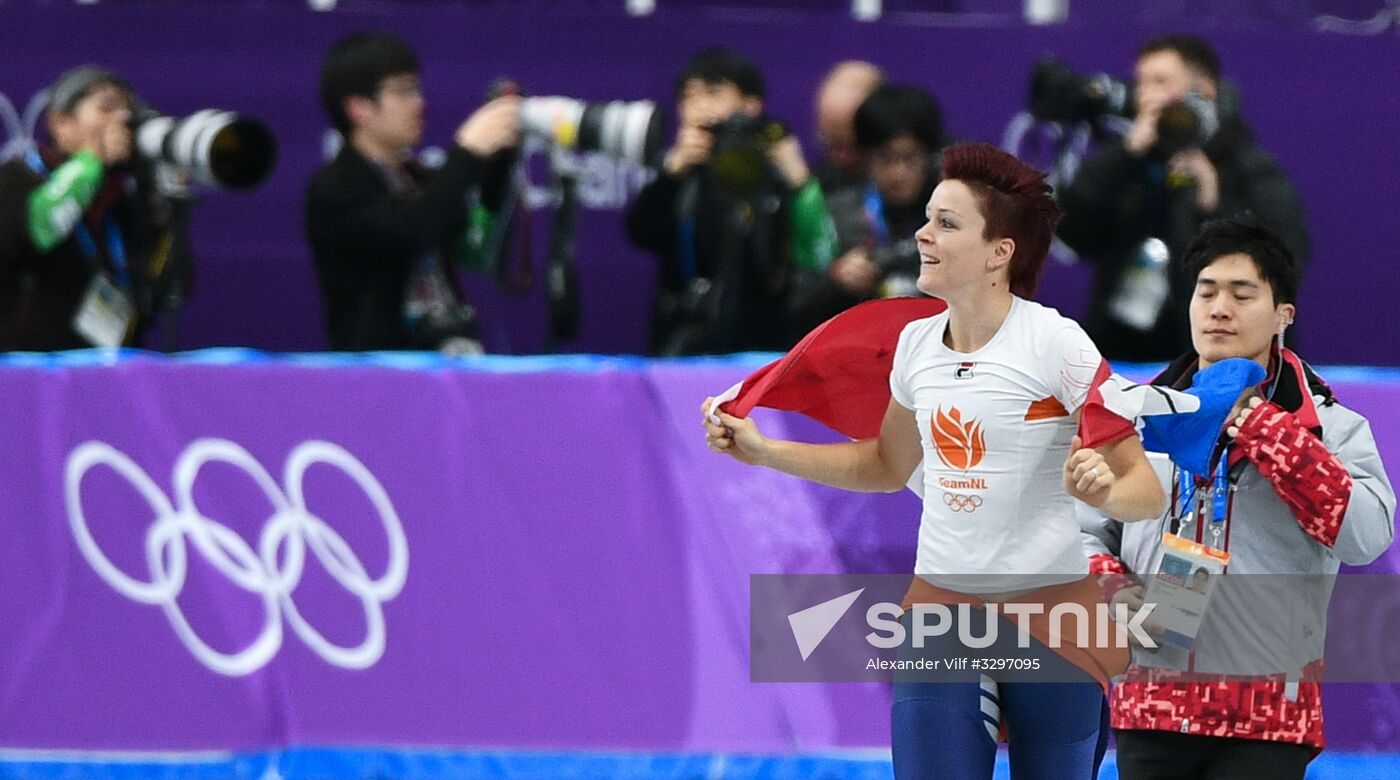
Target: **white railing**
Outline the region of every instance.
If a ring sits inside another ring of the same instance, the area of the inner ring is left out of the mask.
[[[1400,30],[1400,0],[1384,0],[1384,5],[1369,19],[1350,19],[1333,15],[1320,15],[1315,18],[1313,24],[1317,31],[1361,35],[1378,35],[1393,29]],[[1038,25],[1065,24],[1069,15],[1069,0],[1023,0],[1022,17],[1028,23]],[[884,0],[850,0],[850,15],[856,20],[866,22],[878,21],[884,14]],[[622,0],[627,15],[639,17],[651,15],[657,10],[658,0]],[[309,7],[317,11],[331,11],[338,7],[340,0],[306,0]],[[80,5],[95,5],[102,0],[73,0]]]
[[[1033,24],[1057,24],[1067,21],[1069,0],[1025,0],[1023,14],[1026,21]],[[883,0],[851,0],[850,13],[853,18],[859,21],[869,22],[879,20],[884,13]],[[623,0],[626,14],[633,16],[647,16],[655,13],[659,0]],[[307,0],[309,7],[318,11],[330,11],[337,7],[339,0]],[[77,0],[86,3],[95,3],[99,0]]]

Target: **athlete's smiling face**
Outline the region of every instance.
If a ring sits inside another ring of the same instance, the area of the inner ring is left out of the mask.
[[[922,292],[945,299],[995,283],[1005,287],[1009,260],[1014,251],[1014,242],[1009,238],[986,238],[986,223],[978,197],[968,185],[958,180],[944,180],[935,189],[926,208],[926,224],[915,233],[921,261],[917,286]]]

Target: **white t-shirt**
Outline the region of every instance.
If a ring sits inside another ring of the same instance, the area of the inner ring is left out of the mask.
[[[1047,307],[1016,297],[1000,329],[986,345],[971,353],[958,353],[943,344],[949,312],[909,323],[900,334],[890,380],[894,400],[915,412],[924,454],[922,469],[924,500],[915,572],[939,586],[970,593],[1017,591],[1076,580],[1088,573],[1072,499],[1063,488],[1062,471],[1077,424],[1073,415],[1084,402],[1103,358],[1078,324]]]

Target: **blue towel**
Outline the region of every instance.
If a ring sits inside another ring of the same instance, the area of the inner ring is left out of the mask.
[[[1143,435],[1144,448],[1150,451],[1167,453],[1174,463],[1193,474],[1207,474],[1210,467],[1210,458],[1220,434],[1226,426],[1235,403],[1244,390],[1263,381],[1266,375],[1265,369],[1254,361],[1244,358],[1230,358],[1195,373],[1191,387],[1184,392],[1200,399],[1201,405],[1197,412],[1143,417],[1145,424]]]

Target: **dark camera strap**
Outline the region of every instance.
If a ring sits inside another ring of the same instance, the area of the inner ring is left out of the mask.
[[[553,340],[568,341],[577,337],[581,328],[582,306],[575,257],[575,237],[578,207],[577,180],[572,176],[560,176],[559,181],[561,192],[561,200],[555,212],[547,262],[546,279],[550,335]]]
[[[697,249],[697,213],[699,197],[699,178],[690,175],[682,183],[679,197],[677,201],[678,247],[678,257],[682,281],[688,283],[699,276]]]

